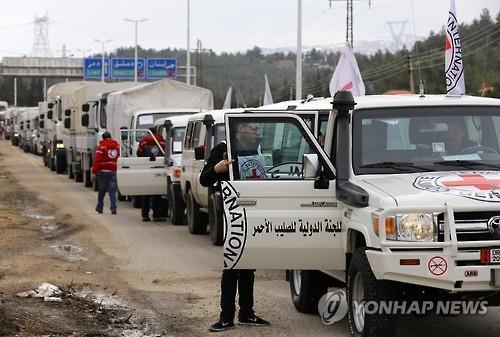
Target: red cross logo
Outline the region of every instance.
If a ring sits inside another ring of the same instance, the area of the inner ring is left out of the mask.
[[[476,188],[480,190],[493,190],[496,186],[500,185],[500,179],[487,179],[483,176],[479,174],[466,174],[464,175],[458,175],[463,179],[458,181],[447,181],[440,183],[446,187],[452,187],[471,186]]]
[[[257,167],[256,169],[255,167],[251,169],[251,175],[247,177],[250,179],[258,179],[262,178],[258,175],[257,174]]]

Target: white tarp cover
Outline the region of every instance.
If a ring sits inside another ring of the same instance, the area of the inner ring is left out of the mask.
[[[107,107],[107,129],[115,140],[120,137],[120,127],[129,127],[132,114],[137,110],[148,109],[180,109],[213,110],[213,95],[211,90],[204,88],[190,85],[177,81],[167,79],[124,90],[115,92],[108,96]]]

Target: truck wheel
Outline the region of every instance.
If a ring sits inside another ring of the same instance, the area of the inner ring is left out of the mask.
[[[318,314],[318,302],[323,295],[327,293],[328,285],[327,279],[325,275],[318,271],[312,270],[291,270],[290,273],[289,281],[292,299],[295,307],[298,311],[303,313]]]
[[[137,196],[133,197],[133,207],[136,208],[142,208],[142,203],[143,201],[141,196]]]
[[[217,210],[216,199],[213,193],[209,195],[208,210],[208,221],[210,233],[211,240],[213,245],[220,246],[223,244],[223,235],[224,227],[222,214]]]
[[[205,234],[207,229],[207,222],[206,215],[202,213],[199,209],[199,205],[195,200],[191,190],[188,190],[186,203],[187,213],[187,221],[189,232],[192,234]]]
[[[86,187],[92,187],[91,172],[90,170],[86,170],[83,175],[84,185]]]
[[[56,156],[54,160],[55,160],[55,167],[57,174],[64,174],[65,172],[66,167],[65,162],[61,160]]]
[[[356,250],[353,254],[349,268],[347,278],[348,321],[352,336],[367,337],[388,337],[395,336],[396,330],[396,320],[394,315],[388,315],[381,313],[366,313],[364,306],[366,301],[374,301],[378,303],[382,301],[394,300],[394,291],[391,287],[390,283],[386,281],[380,281],[376,279],[372,271],[365,252],[366,248],[364,247]]]
[[[185,225],[184,216],[185,205],[183,200],[179,198],[175,198],[175,195],[173,189],[173,185],[170,185],[168,189],[168,199],[169,215],[171,219],[172,224],[175,225]]]

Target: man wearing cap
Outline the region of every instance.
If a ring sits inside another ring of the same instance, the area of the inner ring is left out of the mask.
[[[106,192],[109,192],[110,202],[110,209],[112,214],[117,214],[116,198],[117,186],[116,169],[117,171],[117,161],[120,154],[120,146],[115,140],[111,139],[111,136],[109,132],[103,132],[102,139],[97,147],[95,159],[92,167],[93,181],[97,176],[98,194],[98,200],[96,208],[96,212],[103,213],[103,203]]]

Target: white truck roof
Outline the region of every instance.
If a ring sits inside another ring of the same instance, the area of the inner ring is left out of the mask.
[[[211,90],[186,84],[178,81],[170,80],[166,79],[111,93],[107,98],[107,128],[114,138],[118,137],[120,131],[120,127],[129,125],[131,116],[136,110],[151,109],[180,109],[185,108],[190,109],[209,110],[213,109],[213,95]]]
[[[210,114],[214,119],[216,124],[220,123],[224,123],[224,115],[227,113],[239,113],[243,112],[248,109],[242,108],[235,108],[231,109],[222,109],[206,111],[201,113],[194,114],[190,116],[189,117],[189,121],[203,120],[204,116]]]
[[[177,115],[179,116],[174,116],[158,119],[154,124],[155,126],[162,125],[163,125],[166,120],[167,120],[171,121],[172,125],[172,127],[179,127],[186,126],[190,117],[190,115]]]
[[[356,104],[355,109],[385,107],[418,106],[427,106],[438,105],[442,106],[451,105],[483,105],[487,104],[496,105],[500,105],[500,99],[471,96],[449,97],[445,95],[426,95],[422,97],[415,94],[410,94],[406,95],[370,95],[353,97]],[[332,97],[305,103],[297,107],[297,110],[328,110],[332,108]]]

